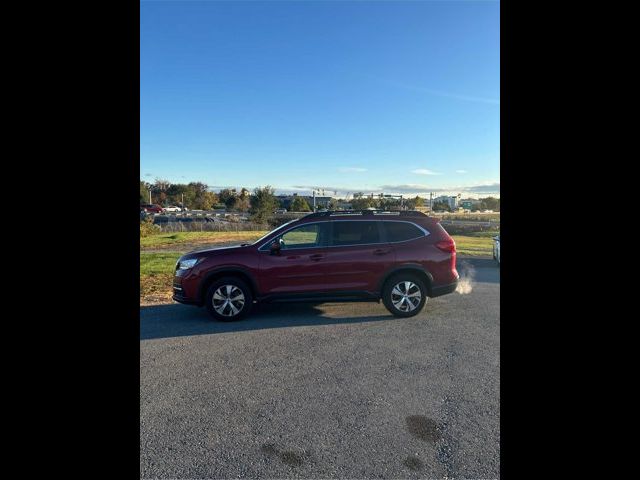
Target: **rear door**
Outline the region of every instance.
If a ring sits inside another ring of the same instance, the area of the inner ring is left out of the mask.
[[[286,231],[274,240],[281,238],[283,242],[282,248],[279,254],[271,254],[269,248],[271,242],[260,249],[260,290],[263,295],[278,294],[318,293],[325,291],[326,285],[326,268],[325,264],[326,248],[329,228],[327,222],[304,224]]]
[[[393,249],[383,241],[380,222],[376,220],[360,220],[354,219],[344,220],[336,219],[331,222],[331,232],[325,260],[327,292],[375,292],[378,288],[378,281],[386,270],[394,264],[395,256]]]
[[[425,239],[431,234],[426,229],[413,222],[401,220],[389,220],[382,221],[385,238],[390,246],[394,251],[396,261],[399,265],[404,263],[419,264],[426,267],[425,262],[427,256],[426,249],[429,242]]]

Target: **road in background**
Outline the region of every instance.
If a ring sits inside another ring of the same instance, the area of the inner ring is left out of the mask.
[[[238,323],[212,322],[204,310],[177,304],[141,307],[141,384],[140,388],[141,478],[186,478],[499,478],[499,380],[500,362],[499,325],[500,277],[496,263],[488,259],[460,260],[460,273],[473,275],[472,292],[466,295],[454,294],[431,299],[418,317],[395,319],[378,303],[354,303],[307,305],[266,305],[256,308],[252,316]]]

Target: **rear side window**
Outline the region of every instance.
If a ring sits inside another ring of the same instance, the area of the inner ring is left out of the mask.
[[[378,227],[378,222],[374,221],[334,221],[331,242],[332,246],[341,246],[380,243],[380,237]]]
[[[416,226],[410,223],[400,222],[393,222],[387,221],[382,223],[386,231],[386,237],[388,242],[398,242],[405,241],[425,236],[424,232],[422,231]]]

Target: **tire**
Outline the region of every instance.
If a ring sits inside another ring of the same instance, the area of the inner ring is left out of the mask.
[[[251,310],[253,299],[251,290],[245,282],[238,278],[234,277],[223,277],[213,282],[208,289],[206,294],[205,305],[210,315],[217,320],[227,322],[239,320],[245,317]],[[234,301],[226,302],[229,297]]]
[[[419,278],[412,274],[408,273],[395,275],[385,283],[383,290],[382,299],[385,306],[390,313],[395,316],[405,318],[417,315],[423,308],[427,301],[427,289],[425,283]],[[399,299],[405,290],[406,282],[410,282],[409,289],[410,296],[403,300]],[[418,296],[416,294],[419,290],[419,302],[414,302]]]

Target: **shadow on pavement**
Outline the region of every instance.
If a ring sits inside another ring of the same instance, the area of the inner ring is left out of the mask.
[[[157,305],[140,307],[140,340],[144,340],[197,335],[208,335],[222,333],[300,326],[366,322],[387,320],[392,321],[397,320],[392,315],[388,314],[382,305],[380,305],[382,315],[373,316],[343,317],[333,318],[325,317],[323,311],[316,305],[302,304],[272,304],[254,305],[250,315],[245,319],[239,321],[226,323],[213,320],[209,315],[206,309],[178,304]]]

